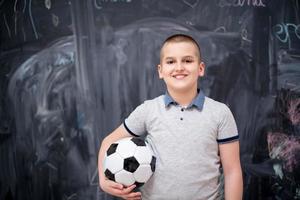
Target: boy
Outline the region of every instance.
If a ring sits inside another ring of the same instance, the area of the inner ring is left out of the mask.
[[[158,67],[159,77],[164,80],[167,88],[166,94],[151,100],[146,101],[134,110],[119,128],[114,131],[103,140],[99,153],[99,178],[101,188],[106,192],[124,199],[147,199],[151,200],[172,199],[188,200],[193,199],[220,199],[219,189],[220,185],[220,161],[224,172],[225,186],[225,199],[234,200],[242,199],[242,174],[240,164],[238,134],[235,122],[231,112],[227,106],[204,96],[203,92],[198,90],[198,78],[204,76],[205,66],[201,59],[200,48],[192,37],[181,34],[170,36],[163,44],[160,55],[160,63]],[[119,184],[106,179],[103,173],[102,162],[105,152],[111,143],[124,137],[139,136],[146,134],[147,141],[152,145],[157,157],[156,170],[154,174],[145,185],[141,188],[141,192],[134,192],[135,184],[126,188]]]

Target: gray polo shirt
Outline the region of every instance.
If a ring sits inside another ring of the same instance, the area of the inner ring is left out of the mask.
[[[154,174],[150,179],[141,189],[143,200],[168,200],[166,199],[174,200],[178,199],[183,200],[202,199],[200,200],[216,199],[220,198],[219,190],[220,184],[220,159],[218,149],[219,144],[238,140],[238,132],[234,118],[229,108],[224,104],[207,97],[200,91],[197,96],[188,107],[184,108],[177,104],[168,94],[162,95],[154,99],[146,101],[135,109],[125,120],[123,124],[127,131],[134,136],[141,136],[146,134],[146,139],[153,148],[157,157],[156,170]]]

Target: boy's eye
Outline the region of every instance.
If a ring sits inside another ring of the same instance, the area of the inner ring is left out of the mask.
[[[167,60],[166,63],[169,64],[174,64],[176,62],[173,60]]]
[[[187,63],[192,63],[194,61],[191,59],[186,59],[182,62]]]

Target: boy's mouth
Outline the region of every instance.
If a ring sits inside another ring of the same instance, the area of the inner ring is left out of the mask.
[[[177,74],[172,76],[174,77],[172,78],[179,79],[179,80],[184,78],[188,75],[184,74]]]

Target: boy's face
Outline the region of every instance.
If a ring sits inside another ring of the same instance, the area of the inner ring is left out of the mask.
[[[198,48],[191,42],[170,42],[163,45],[161,52],[161,62],[158,66],[159,77],[164,80],[167,86],[168,91],[179,92],[184,92],[198,89],[197,86],[198,77],[202,77],[204,75],[205,65],[204,63],[200,61]]]

